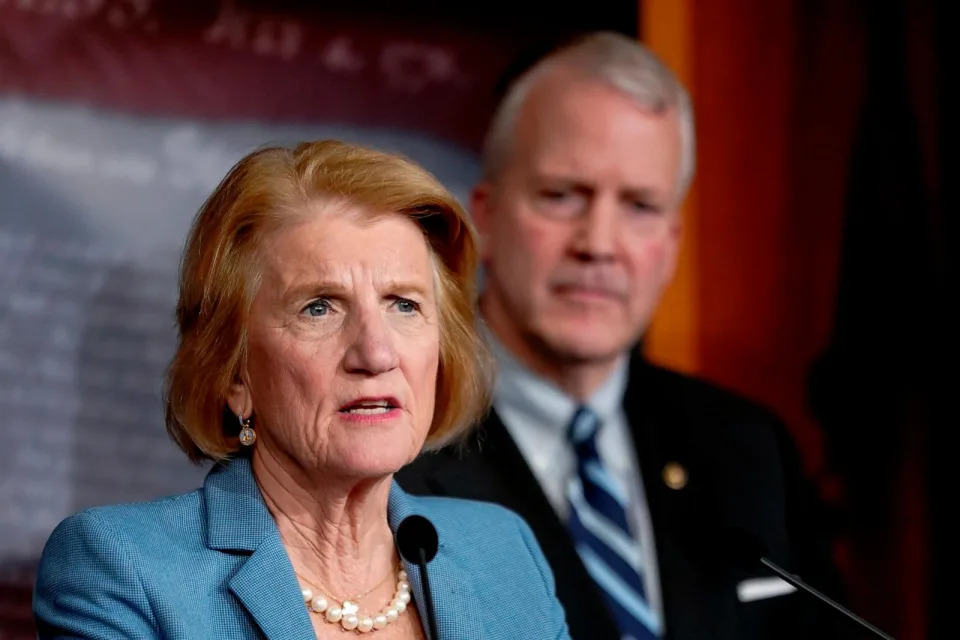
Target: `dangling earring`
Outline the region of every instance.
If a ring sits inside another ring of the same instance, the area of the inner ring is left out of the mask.
[[[255,431],[251,426],[251,418],[244,419],[241,414],[238,417],[241,427],[239,434],[240,443],[245,446],[252,446],[256,440],[257,436]]]

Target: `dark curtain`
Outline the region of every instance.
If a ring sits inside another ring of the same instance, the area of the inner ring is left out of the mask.
[[[931,5],[907,0],[874,0],[860,3],[867,36],[866,85],[848,175],[840,275],[833,336],[810,376],[811,405],[824,430],[829,463],[843,479],[846,533],[853,556],[854,589],[860,591],[864,614],[896,637],[914,637],[930,612],[912,610],[918,601],[915,589],[928,589],[929,538],[941,498],[926,491],[927,470],[938,454],[929,446],[949,428],[944,420],[948,342],[946,268],[948,237],[944,229],[943,204],[936,189],[940,162],[923,134],[924,126],[939,129],[932,106],[915,80],[930,70],[917,68],[916,46],[927,46],[934,33],[930,21],[918,20]],[[921,562],[904,562],[915,557]]]
[[[956,372],[960,351],[956,332],[960,326],[960,316],[955,309],[960,285],[957,257],[960,240],[957,223],[958,195],[954,161],[958,142],[957,125],[957,28],[960,23],[960,11],[956,2],[941,0],[934,7],[934,48],[938,65],[935,96],[939,109],[937,156],[941,170],[939,184],[940,227],[945,246],[944,257],[945,288],[943,352],[944,366],[937,388],[940,400],[936,409],[936,426],[929,434],[926,473],[929,500],[932,559],[931,565],[929,635],[930,640],[944,640],[957,637],[957,627],[954,594],[956,590],[956,550],[960,529],[956,524],[957,450],[954,430],[958,421],[948,399],[956,396],[958,379]]]

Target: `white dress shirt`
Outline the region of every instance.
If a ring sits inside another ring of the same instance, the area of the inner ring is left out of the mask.
[[[540,378],[518,361],[493,335],[488,333],[488,339],[499,366],[494,395],[494,407],[561,520],[566,522],[570,514],[565,490],[576,471],[576,456],[567,438],[567,430],[579,403],[551,382]],[[648,603],[663,625],[662,601],[652,525],[634,445],[623,407],[628,375],[628,358],[624,354],[611,376],[593,395],[586,404],[598,415],[601,425],[597,438],[597,448],[602,463],[629,497],[628,519],[634,536],[642,546],[644,565],[643,580]]]

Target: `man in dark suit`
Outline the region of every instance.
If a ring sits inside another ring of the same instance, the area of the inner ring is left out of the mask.
[[[474,190],[470,207],[481,236],[485,275],[481,305],[499,368],[493,412],[468,443],[424,456],[397,476],[409,491],[496,501],[520,513],[531,525],[554,570],[572,636],[578,640],[609,638],[732,639],[842,637],[823,621],[819,606],[775,576],[737,558],[743,531],[766,547],[768,556],[820,586],[835,586],[826,544],[808,531],[816,522],[814,494],[803,480],[795,449],[781,424],[768,411],[709,384],[653,366],[638,355],[637,345],[674,270],[681,228],[679,207],[694,172],[694,130],[690,98],[671,72],[641,45],[615,34],[595,34],[548,56],[513,83],[494,118],[485,147],[483,180]]]

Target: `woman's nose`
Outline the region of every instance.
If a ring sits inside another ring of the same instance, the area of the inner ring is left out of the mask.
[[[371,310],[362,312],[352,320],[356,325],[352,334],[352,340],[345,356],[345,366],[348,371],[375,375],[389,371],[399,366],[399,358],[393,343],[393,339],[381,310]]]

